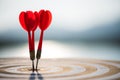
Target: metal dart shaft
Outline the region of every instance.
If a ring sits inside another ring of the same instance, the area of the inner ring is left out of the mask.
[[[39,60],[41,56],[41,50],[37,50],[37,55],[36,56],[37,60],[36,65],[36,70],[37,72],[38,64]]]
[[[30,51],[30,58],[32,62],[32,70],[34,73],[34,63],[35,55],[35,51],[33,50],[34,51]]]
[[[38,63],[39,59],[37,59],[36,66],[36,70],[37,72]]]
[[[32,60],[32,70],[34,73],[34,60]]]

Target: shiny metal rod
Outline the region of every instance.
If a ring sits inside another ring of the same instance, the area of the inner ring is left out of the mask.
[[[38,63],[39,59],[37,59],[36,66],[36,71],[39,71],[37,70],[38,66]]]
[[[32,70],[34,73],[34,60],[32,60]]]
[[[36,56],[37,60],[36,65],[36,71],[37,71],[39,59],[41,58],[41,50],[37,50],[37,55]]]

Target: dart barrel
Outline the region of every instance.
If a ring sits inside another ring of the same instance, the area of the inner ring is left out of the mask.
[[[37,53],[36,58],[39,59],[41,58],[41,50],[37,50]]]
[[[33,50],[34,51],[30,51],[30,59],[33,60],[35,59],[35,51]]]

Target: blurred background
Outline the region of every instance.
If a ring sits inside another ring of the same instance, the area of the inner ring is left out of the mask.
[[[51,24],[49,28],[45,31],[44,36],[43,46],[42,53],[42,58],[91,58],[109,60],[120,60],[119,55],[120,57],[120,0],[53,0],[4,0],[0,0],[0,58],[17,57],[25,57],[29,58],[28,42],[27,38],[27,32],[23,30],[19,22],[19,15],[21,11],[28,11],[26,10],[38,11],[42,9],[47,9],[51,11],[53,16],[53,19]],[[38,27],[35,33],[36,43],[36,49],[37,49],[40,32],[39,28]]]

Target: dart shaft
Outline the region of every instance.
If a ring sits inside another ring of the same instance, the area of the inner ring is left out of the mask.
[[[34,31],[32,31],[32,40],[31,38],[32,46],[33,51],[35,49],[34,38]]]
[[[32,70],[34,73],[34,60],[32,60]]]
[[[29,51],[33,50],[32,49],[32,45],[31,42],[32,44],[31,39],[31,35],[29,30],[28,32],[28,39],[29,47]]]
[[[37,58],[36,66],[36,70],[37,72],[38,64],[39,58],[38,60]]]
[[[41,57],[41,50],[38,50],[37,52],[36,59],[37,57],[36,68],[36,72],[37,70],[39,60]]]
[[[43,37],[43,29],[41,32],[40,39],[38,47],[38,50],[41,50],[42,49],[42,45]]]
[[[30,31],[28,31],[28,37],[29,47],[30,59],[33,60],[35,59],[35,55],[34,44],[34,32],[32,32],[32,38],[31,35]]]

